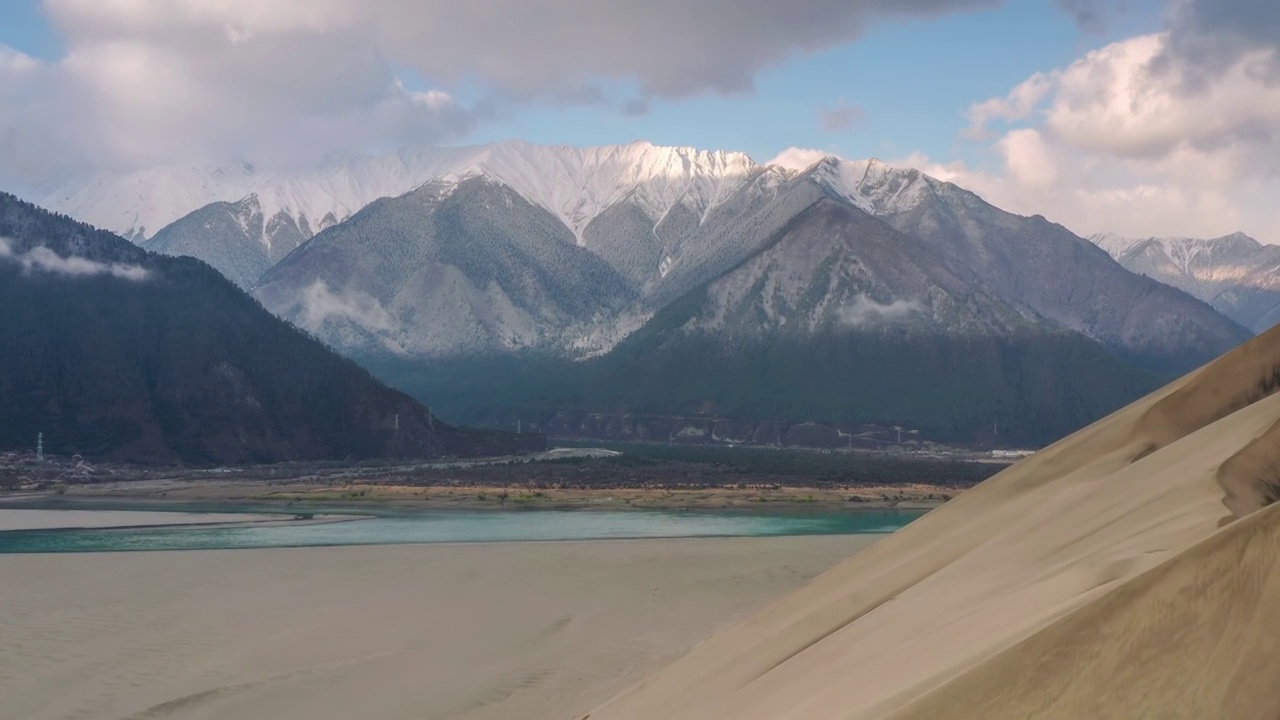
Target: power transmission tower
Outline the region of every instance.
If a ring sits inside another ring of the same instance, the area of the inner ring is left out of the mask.
[[[43,432],[38,433],[37,448],[37,460],[44,460],[43,441]]]

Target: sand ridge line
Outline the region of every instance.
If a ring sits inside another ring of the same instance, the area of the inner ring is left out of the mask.
[[[1229,699],[1256,676],[1208,637],[1189,636],[1180,625],[1161,622],[1120,624],[1059,670],[1064,677],[1091,677],[1065,695],[1084,703],[1091,687],[1110,688],[1072,714],[1041,715],[1035,701],[1038,656],[1018,649],[1032,646],[1052,658],[1056,645],[1036,640],[1072,617],[1091,616],[1165,564],[1250,587],[1280,583],[1280,567],[1264,552],[1245,564],[1205,559],[1197,548],[1219,533],[1278,510],[1269,505],[1280,492],[1280,477],[1268,476],[1280,462],[1280,327],[1200,369],[999,473],[741,623],[734,625],[591,712],[591,720],[879,720],[899,717],[992,720],[1032,717],[1274,718],[1280,698],[1251,685],[1253,698]],[[1217,613],[1223,634],[1246,639],[1260,668],[1280,663],[1280,614],[1260,614],[1245,593],[1235,606],[1229,595],[1207,603],[1173,590],[1160,601],[1180,610],[1188,628]],[[1207,663],[1205,656],[1162,641],[1181,636],[1214,657],[1209,686],[1198,698],[1220,698],[1221,704],[1195,704],[1186,668]],[[1089,672],[1090,658],[1130,657],[1130,690]],[[1151,702],[1152,713],[1133,701],[1154,693],[1181,699],[1178,703]],[[947,704],[926,699],[961,684]],[[1239,521],[1221,527],[1224,503]],[[1245,534],[1264,546],[1280,545],[1280,540]]]

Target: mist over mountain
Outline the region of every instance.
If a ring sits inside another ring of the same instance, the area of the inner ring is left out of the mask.
[[[461,431],[437,421],[424,405],[377,382],[364,370],[276,318],[201,261],[151,254],[123,239],[0,193],[0,304],[6,309],[0,328],[0,449],[31,448],[36,432],[44,432],[46,450],[58,454],[80,453],[92,459],[161,463],[178,461],[198,464],[382,457],[432,457],[508,450],[536,439]]]
[[[1265,245],[1241,232],[1210,239],[1178,238],[1128,238],[1110,234],[1093,235],[1090,240],[1109,253],[1129,270],[1177,288],[1208,303],[1220,312],[1256,333],[1261,333],[1280,323],[1280,246]]]

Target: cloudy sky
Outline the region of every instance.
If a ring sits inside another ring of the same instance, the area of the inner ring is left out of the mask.
[[[282,168],[312,165],[331,155],[379,151],[409,143],[462,144],[517,137],[537,142],[587,145],[646,139],[658,143],[747,151],[758,160],[803,164],[825,153],[854,158],[875,156],[956,182],[1015,212],[1044,215],[1077,231],[1208,236],[1243,230],[1265,241],[1280,243],[1280,3],[1273,0],[508,0],[5,0],[0,6],[0,187],[19,189],[80,171],[127,171],[173,163],[219,164],[241,160]]]

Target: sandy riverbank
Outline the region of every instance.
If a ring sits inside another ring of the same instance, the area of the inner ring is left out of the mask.
[[[57,496],[45,492],[44,497],[62,502],[144,502],[162,504],[240,504],[293,513],[299,505],[312,512],[329,508],[476,509],[564,509],[587,508],[616,510],[635,509],[683,510],[773,510],[781,508],[837,510],[883,509],[934,509],[960,494],[959,489],[923,484],[820,488],[775,486],[770,484],[688,489],[654,488],[537,488],[497,485],[422,486],[383,482],[343,483],[286,481],[278,482],[211,480],[206,479],[115,482],[68,487]]]
[[[787,593],[879,536],[664,540],[435,546],[394,546],[219,551],[0,556],[0,697],[0,719],[123,718],[228,720],[246,718],[439,718],[557,720],[579,714],[712,633]]]
[[[96,528],[153,527],[180,525],[240,525],[252,523],[288,521],[292,516],[263,514],[201,513],[157,512],[147,511],[60,509],[56,510],[0,507],[0,531]]]

